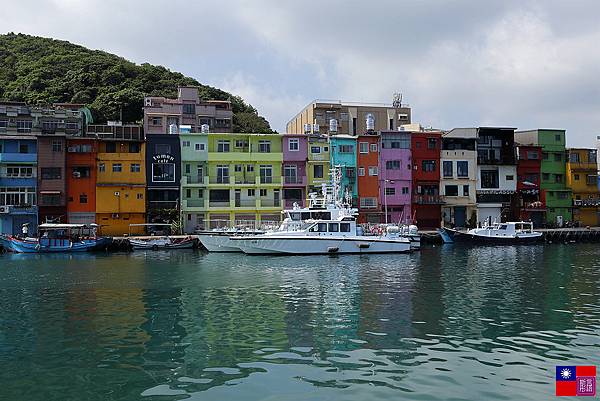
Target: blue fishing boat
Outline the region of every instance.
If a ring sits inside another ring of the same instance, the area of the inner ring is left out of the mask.
[[[82,252],[105,248],[111,241],[111,237],[96,237],[96,231],[98,226],[95,224],[48,224],[40,224],[38,228],[39,234],[37,238],[29,237],[23,238],[10,235],[0,235],[0,244],[8,251],[19,253],[37,253],[60,252]]]

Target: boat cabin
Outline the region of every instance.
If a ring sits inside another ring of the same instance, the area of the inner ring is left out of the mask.
[[[505,223],[495,223],[489,226],[486,226],[472,230],[475,233],[479,235],[493,236],[504,237],[513,237],[519,234],[529,234],[533,233],[533,222],[507,222]]]

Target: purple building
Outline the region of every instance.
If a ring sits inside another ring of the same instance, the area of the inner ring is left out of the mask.
[[[387,203],[387,221],[391,223],[408,223],[412,222],[411,200],[411,182],[412,178],[411,147],[411,137],[409,132],[395,131],[382,131],[380,134],[380,157],[379,161],[380,201],[385,214],[385,206]]]
[[[283,192],[284,208],[291,208],[295,202],[301,206],[305,206],[307,193],[306,190],[308,182],[306,169],[308,154],[308,140],[307,136],[300,134],[285,134],[283,137],[283,173],[284,177]]]

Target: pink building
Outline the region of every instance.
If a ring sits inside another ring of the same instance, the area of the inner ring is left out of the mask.
[[[411,137],[409,132],[395,131],[382,131],[380,134],[380,150],[379,169],[380,191],[380,203],[385,214],[385,206],[387,202],[387,222],[399,222],[408,223],[412,222],[411,199],[411,186],[412,174],[411,151]]]
[[[305,206],[307,193],[306,190],[308,184],[307,173],[308,143],[308,139],[306,135],[298,134],[285,134],[283,137],[282,149],[283,147],[283,173],[284,177],[283,192],[284,208],[291,208],[295,202],[301,206]]]

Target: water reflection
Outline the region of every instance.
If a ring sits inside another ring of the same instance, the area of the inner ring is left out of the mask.
[[[210,254],[188,251],[61,255],[0,255],[0,358],[5,368],[0,374],[3,391],[12,398],[43,399],[251,399],[371,399],[376,398],[445,399],[536,398],[553,393],[553,366],[560,362],[598,364],[600,305],[598,301],[599,250],[592,245],[468,248],[456,246],[425,248],[418,254],[393,256],[383,255],[271,258]]]

